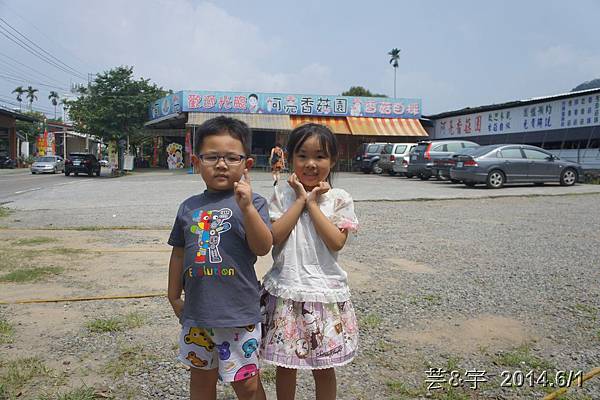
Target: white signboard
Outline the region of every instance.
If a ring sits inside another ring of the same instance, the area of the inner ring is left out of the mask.
[[[584,95],[572,98],[533,104],[525,106],[515,107],[451,117],[435,120],[435,139],[445,139],[455,137],[467,138],[471,136],[517,133],[523,133],[548,130],[594,126],[600,125],[600,95],[595,94],[591,95]]]

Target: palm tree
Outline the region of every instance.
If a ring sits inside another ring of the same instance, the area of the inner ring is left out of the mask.
[[[22,96],[25,92],[25,91],[22,86],[19,86],[12,91],[13,95],[15,93],[17,94],[16,99],[19,103],[19,111],[21,111],[21,108]]]
[[[26,89],[27,94],[26,96],[29,101],[30,107],[30,111],[32,111],[32,105],[33,101],[37,100],[39,98],[34,94],[39,91],[37,90],[39,89],[35,89],[31,86],[27,86],[29,87]]]
[[[393,65],[394,71],[394,99],[396,96],[396,72],[399,64],[398,63],[401,49],[393,48],[392,50],[387,53],[392,57],[389,61],[389,63]]]
[[[50,91],[48,98],[51,102],[54,107],[55,114],[55,118],[54,118],[56,121],[56,107],[58,104],[59,95],[58,94],[56,91]]]

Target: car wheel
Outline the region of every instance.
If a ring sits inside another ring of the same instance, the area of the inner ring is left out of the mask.
[[[101,169],[98,169],[96,172],[96,176],[99,177],[101,173]]]
[[[493,189],[497,189],[502,188],[505,182],[505,177],[502,171],[498,170],[494,170],[490,171],[487,177],[486,182],[487,187]]]
[[[450,179],[450,180],[452,183],[457,184],[461,183],[461,181],[456,179]]]
[[[36,174],[36,172],[32,171],[31,170],[31,174]]]
[[[58,173],[57,172],[57,168],[55,167],[52,172],[54,174]]]
[[[70,171],[66,171],[64,172],[65,176],[70,176],[71,171],[70,173]]]
[[[474,182],[464,182],[464,184],[468,187],[475,187],[476,185],[476,183]]]
[[[544,182],[534,182],[534,185],[537,186],[543,186],[544,184]]]
[[[95,171],[91,170],[88,172],[87,171],[87,175],[90,177],[94,176],[93,175],[93,172]]]
[[[362,169],[362,171],[364,174],[368,174],[371,173],[371,170],[367,169]]]
[[[383,171],[384,170],[380,167],[379,162],[375,162],[372,167],[372,169],[373,173],[377,174],[381,174]]]
[[[392,170],[388,171],[389,176],[394,176],[397,174],[393,171]]]
[[[560,184],[563,186],[570,186],[574,185],[577,181],[578,176],[576,171],[575,170],[571,168],[567,168],[562,171],[560,178]]]
[[[420,179],[424,181],[428,180],[432,177],[431,176],[426,174],[420,173],[419,176]]]
[[[78,176],[78,172],[75,172],[74,175],[77,176]]]
[[[406,178],[410,179],[414,177],[414,176],[413,174],[409,174],[407,173],[405,174]]]

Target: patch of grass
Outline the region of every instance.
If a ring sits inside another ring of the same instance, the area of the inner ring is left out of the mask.
[[[145,317],[137,312],[133,312],[125,315],[105,318],[96,319],[87,323],[86,325],[89,331],[93,333],[118,332],[142,326],[145,322]]]
[[[375,347],[378,351],[385,352],[390,350],[393,349],[394,346],[386,340],[384,339],[380,339],[376,342]]]
[[[599,330],[597,331],[596,332],[596,339],[600,340],[600,330]]]
[[[585,304],[578,303],[573,307],[577,310],[583,313],[585,313],[595,317],[595,315],[597,311],[596,307]]]
[[[44,378],[52,377],[53,371],[47,367],[42,361],[37,358],[23,358],[0,363],[3,372],[0,376],[0,383],[1,381],[0,392],[4,397],[0,398],[14,398],[27,383],[34,379],[37,381]]]
[[[521,367],[526,366],[536,370],[548,370],[553,369],[553,365],[549,362],[536,356],[531,354],[531,348],[526,344],[520,346],[512,351],[497,356],[494,361],[495,364],[510,367]]]
[[[424,395],[424,392],[421,390],[409,387],[404,382],[397,380],[386,381],[386,385],[388,392],[396,396],[402,396],[399,398],[415,398]]]
[[[442,297],[436,294],[430,294],[428,295],[423,296],[423,300],[433,305],[441,305],[442,303]]]
[[[276,369],[273,367],[268,366],[270,367],[267,367],[261,368],[260,373],[260,377],[262,382],[269,383],[275,383],[276,379]]]
[[[12,213],[12,210],[9,209],[5,207],[0,207],[0,218],[6,217]]]
[[[13,246],[14,245],[21,246],[28,246],[44,244],[56,242],[58,240],[54,238],[44,237],[32,237],[34,238],[30,238],[20,239],[12,241]]]
[[[39,397],[38,400],[93,400],[98,398],[93,387],[82,386],[69,391],[64,393],[60,393],[53,395],[44,395]]]
[[[57,275],[63,272],[63,268],[59,267],[41,267],[39,268],[33,268],[19,269],[0,276],[0,282],[5,282],[22,283],[27,282],[38,281],[48,276],[53,275]]]
[[[359,317],[360,325],[363,327],[367,329],[374,329],[380,326],[382,320],[381,316],[375,313],[370,313],[360,318]]]
[[[0,318],[0,344],[12,343],[14,334],[14,328],[9,322],[2,318]]]
[[[76,255],[80,255],[81,253],[85,253],[88,251],[84,249],[65,248],[63,247],[57,247],[59,248],[55,248],[44,250],[42,250],[43,254],[52,254],[69,256]]]
[[[104,368],[104,371],[112,377],[116,379],[126,374],[130,374],[139,370],[144,369],[144,362],[157,360],[155,355],[145,352],[143,347],[139,345],[120,347],[118,357],[108,362]]]
[[[445,367],[447,371],[458,371],[459,369],[459,364],[461,360],[460,358],[454,356],[450,356],[448,359]]]
[[[438,400],[470,400],[471,398],[469,395],[456,389],[452,387],[448,387],[446,391],[442,392],[435,392],[432,398]]]

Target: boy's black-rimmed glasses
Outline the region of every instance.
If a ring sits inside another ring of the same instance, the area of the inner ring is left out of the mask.
[[[244,155],[242,155],[233,153],[229,153],[224,155],[214,154],[199,154],[198,157],[203,164],[209,166],[213,166],[218,163],[219,159],[223,159],[226,165],[231,166],[240,165],[245,158],[248,158]]]

